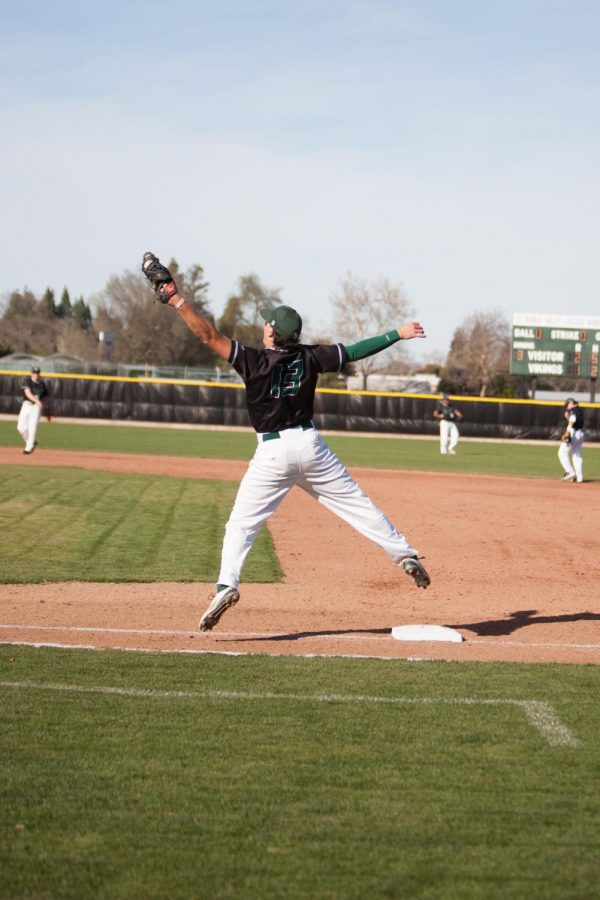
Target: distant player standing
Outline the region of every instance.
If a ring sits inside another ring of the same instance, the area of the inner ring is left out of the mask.
[[[583,464],[582,453],[584,438],[584,412],[574,398],[567,398],[565,405],[564,417],[567,421],[566,427],[561,437],[561,442],[558,453],[559,459],[566,472],[561,480],[581,483],[583,479]]]
[[[439,400],[433,413],[434,418],[439,419],[440,431],[440,450],[442,454],[455,454],[455,449],[459,439],[459,431],[457,426],[457,422],[463,419],[462,413],[451,403],[448,394],[443,394],[440,400]]]
[[[226,529],[216,592],[200,622],[199,630],[208,631],[216,625],[225,611],[239,600],[238,588],[243,565],[259,531],[293,486],[297,485],[380,547],[411,577],[417,587],[426,588],[430,583],[429,575],[417,557],[418,552],[361,490],[318,433],[312,422],[314,398],[319,373],[340,371],[347,361],[355,361],[377,353],[402,339],[425,338],[422,326],[416,322],[408,323],[381,336],[367,339],[347,347],[343,345],[304,345],[299,341],[303,321],[295,310],[285,305],[260,311],[265,323],[263,333],[264,349],[249,348],[219,333],[211,321],[197,313],[179,294],[170,273],[152,253],[145,253],[142,269],[161,301],[175,308],[190,330],[219,356],[229,361],[245,382],[247,407],[251,422],[257,433],[257,449],[241,482]]]
[[[34,366],[31,370],[31,374],[22,386],[24,398],[20,411],[17,424],[17,429],[25,442],[24,454],[31,454],[35,448],[37,431],[39,420],[43,410],[45,398],[49,395],[48,388],[40,376],[40,367]]]

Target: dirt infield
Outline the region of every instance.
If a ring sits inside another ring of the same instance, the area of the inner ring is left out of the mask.
[[[351,470],[362,487],[425,556],[433,583],[427,591],[419,590],[379,550],[296,488],[268,523],[286,579],[278,585],[242,585],[240,602],[226,614],[213,633],[203,634],[195,629],[213,584],[86,584],[4,585],[0,587],[0,642],[167,651],[329,655],[482,661],[600,663],[600,613],[597,602],[600,567],[597,544],[600,484],[575,485],[543,480],[364,469]],[[247,463],[204,459],[68,452],[43,450],[25,459],[20,450],[0,447],[0,463],[63,466],[197,478],[240,480]],[[402,642],[391,638],[391,627],[406,624],[441,624],[457,629],[464,636],[464,643]]]

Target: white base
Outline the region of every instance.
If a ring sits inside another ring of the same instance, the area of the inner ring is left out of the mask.
[[[445,626],[435,625],[408,625],[402,626],[392,627],[391,637],[398,640],[411,641],[433,641],[460,642],[464,641],[463,636],[456,630]]]

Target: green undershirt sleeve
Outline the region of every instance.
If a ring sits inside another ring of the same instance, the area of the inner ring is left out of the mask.
[[[354,362],[375,354],[392,345],[401,339],[396,329],[382,335],[362,340],[355,343],[345,348],[349,362]]]

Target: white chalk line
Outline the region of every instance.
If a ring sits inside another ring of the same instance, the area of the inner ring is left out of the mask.
[[[44,631],[51,631],[80,633],[84,632],[91,633],[156,635],[168,636],[197,636],[201,635],[193,629],[187,631],[177,630],[155,629],[112,628],[97,626],[67,626],[19,624],[0,624],[0,629],[7,630],[16,629],[21,630]]]
[[[549,642],[536,642],[502,640],[496,641],[472,639],[468,638],[468,643],[473,644],[488,644],[494,646],[502,645],[503,646],[527,647],[548,648],[587,649],[600,649],[600,643],[593,643],[589,644],[577,643]]]
[[[359,642],[370,641],[390,641],[391,634],[378,635],[322,633],[318,634],[304,633],[297,635],[279,632],[270,633],[264,632],[227,632],[221,631],[208,634],[191,629],[187,630],[145,629],[92,626],[70,626],[15,624],[0,624],[0,630],[44,631],[49,632],[147,635],[152,636],[194,637],[198,639],[245,640],[278,640],[292,639],[315,640],[334,640]],[[504,640],[484,640],[473,638],[465,638],[465,643],[471,644],[488,645],[493,647],[502,646],[528,647],[535,648],[587,650],[594,649],[600,650],[600,643],[533,642]],[[438,644],[442,642],[421,642]]]
[[[426,697],[387,697],[372,695],[316,694],[209,690],[197,691],[165,690],[43,683],[0,681],[0,688],[108,695],[131,697],[171,699],[193,699],[257,701],[265,700],[326,703],[411,705],[498,706],[506,705],[520,708],[531,726],[538,731],[552,747],[573,748],[581,746],[580,742],[562,722],[550,703],[546,701],[528,700]]]

